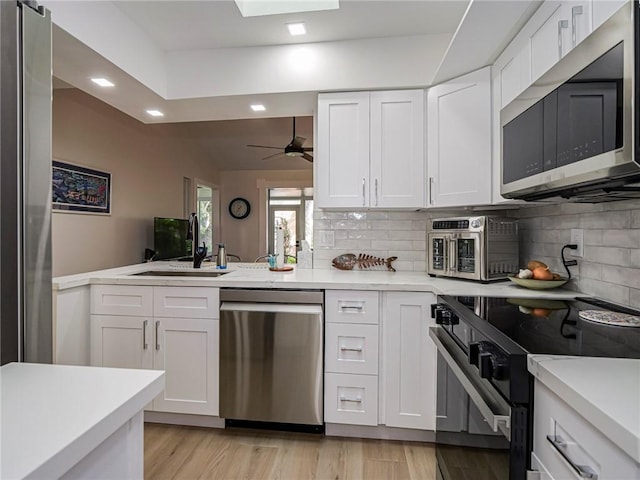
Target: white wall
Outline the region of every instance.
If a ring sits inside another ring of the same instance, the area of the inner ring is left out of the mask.
[[[429,85],[451,36],[447,34],[414,36],[272,46],[171,52],[167,54],[167,98],[173,99],[286,92],[403,88]]]
[[[570,242],[571,229],[582,229],[584,233],[584,257],[576,258],[578,265],[570,268],[573,277],[569,287],[584,293],[617,303],[640,308],[640,200],[631,200],[598,204],[563,204],[520,209],[512,215],[519,217],[520,245],[520,257],[522,266],[532,259],[538,259],[548,264],[553,271],[565,274],[560,255],[562,246]],[[572,258],[570,251],[566,251],[568,260]]]
[[[218,175],[211,162],[197,146],[175,133],[175,127],[170,124],[145,125],[123,114],[117,110],[76,89],[64,89],[54,91],[53,112],[53,159],[110,172],[112,176],[112,212],[110,216],[54,212],[52,222],[53,276],[59,276],[142,262],[145,247],[153,247],[153,216],[183,217],[183,177],[198,178],[217,183]]]
[[[225,243],[227,253],[232,253],[240,256],[243,261],[251,261],[260,256],[266,254],[266,238],[267,233],[266,218],[266,197],[261,198],[259,185],[274,187],[291,187],[295,185],[312,187],[312,169],[307,170],[241,171],[220,171],[221,199],[221,212],[222,242]],[[229,201],[238,196],[247,199],[251,205],[251,213],[247,218],[240,220],[235,219],[229,215],[228,210]],[[214,254],[216,249],[214,245]]]

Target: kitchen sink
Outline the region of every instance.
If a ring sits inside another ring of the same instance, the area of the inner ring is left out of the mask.
[[[231,272],[226,271],[214,271],[210,270],[192,271],[191,270],[187,271],[174,270],[164,271],[155,270],[151,271],[146,271],[132,274],[130,275],[137,276],[164,276],[187,277],[217,277]]]

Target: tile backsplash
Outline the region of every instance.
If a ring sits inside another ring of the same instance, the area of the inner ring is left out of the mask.
[[[613,302],[640,308],[640,200],[596,204],[563,204],[532,207],[528,206],[501,213],[519,219],[520,263],[524,266],[528,260],[535,259],[545,262],[556,272],[565,274],[560,255],[562,246],[569,243],[571,229],[582,229],[584,233],[584,258],[577,258],[578,265],[570,268],[573,276],[569,288]],[[331,259],[343,253],[364,253],[385,258],[392,256],[399,257],[393,264],[398,271],[426,272],[426,226],[429,218],[480,215],[484,212],[463,210],[406,212],[392,211],[328,211],[316,209],[314,213],[314,268],[331,268]],[[566,258],[574,258],[567,249]],[[495,211],[487,214],[501,214]]]
[[[340,254],[349,253],[364,253],[385,258],[396,255],[398,259],[392,263],[396,271],[409,271],[426,272],[426,229],[428,219],[435,217],[468,215],[468,212],[441,212],[367,211],[328,211],[316,209],[314,213],[314,268],[331,268],[331,260]]]
[[[532,259],[540,260],[548,264],[553,271],[565,274],[560,255],[562,246],[571,242],[570,229],[582,229],[584,233],[584,256],[578,259],[578,265],[570,268],[573,278],[570,288],[614,302],[638,308],[640,304],[640,200],[593,204],[565,204],[523,208],[509,213],[519,218],[520,242],[520,257],[522,265]],[[565,250],[566,257],[571,259],[570,250]]]

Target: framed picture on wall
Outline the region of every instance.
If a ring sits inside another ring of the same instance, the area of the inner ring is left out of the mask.
[[[109,215],[111,211],[111,174],[89,168],[53,160],[52,165],[52,207],[54,211],[99,214]]]

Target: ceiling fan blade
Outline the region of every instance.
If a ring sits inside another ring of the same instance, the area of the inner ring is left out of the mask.
[[[306,152],[313,151],[313,147],[305,147],[301,149],[303,150],[301,151]]]
[[[303,143],[305,142],[306,138],[298,136],[294,136],[294,137],[291,143],[292,146],[299,149],[302,148]]]
[[[282,150],[282,148],[280,147],[268,146],[260,145],[256,145],[248,144],[247,147],[267,148]]]
[[[313,163],[313,156],[312,156],[307,153],[303,153],[302,158],[303,158],[308,161],[312,163]]]
[[[263,158],[261,159],[264,160],[271,159],[271,158],[284,155],[284,152],[279,152],[274,154],[273,154]]]

